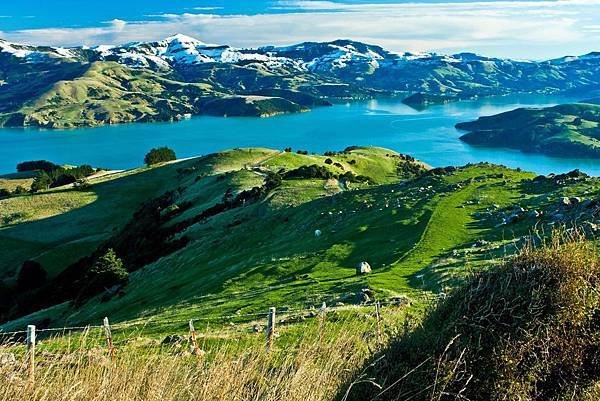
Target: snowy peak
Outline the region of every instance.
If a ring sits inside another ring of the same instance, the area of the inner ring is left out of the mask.
[[[289,73],[310,71],[316,73],[334,74],[344,79],[360,81],[380,71],[399,71],[409,67],[416,70],[437,67],[453,67],[460,68],[468,72],[483,70],[488,72],[502,68],[508,69],[512,67],[524,68],[529,62],[484,57],[471,53],[460,53],[453,55],[442,55],[434,53],[396,53],[388,51],[378,46],[350,40],[337,40],[329,42],[306,42],[284,47],[271,46],[254,49],[241,49],[223,45],[209,44],[183,34],[176,34],[159,41],[137,42],[116,46],[76,47],[72,48],[52,47],[39,47],[14,44],[0,39],[0,56],[6,54],[26,62],[35,63],[71,61],[86,63],[96,61],[114,61],[132,68],[147,68],[161,70],[181,69],[208,63],[217,63],[247,65],[257,65],[273,71],[283,68]],[[595,65],[600,62],[600,52],[579,56],[549,60],[546,64],[561,66]]]

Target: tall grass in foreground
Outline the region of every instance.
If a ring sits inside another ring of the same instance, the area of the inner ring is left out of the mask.
[[[376,346],[374,315],[361,311],[342,318],[335,315],[322,326],[318,320],[291,328],[281,326],[282,336],[276,339],[274,350],[265,350],[262,333],[253,334],[255,341],[235,341],[219,342],[205,348],[206,354],[200,357],[188,354],[185,343],[181,348],[167,348],[147,339],[132,339],[130,345],[121,349],[114,362],[110,361],[105,350],[94,345],[85,347],[85,338],[80,338],[81,345],[64,347],[62,352],[45,352],[40,356],[34,382],[29,382],[23,366],[0,368],[0,401],[26,400],[39,401],[81,400],[86,401],[127,401],[134,400],[157,401],[194,400],[290,400],[307,401],[332,400],[373,352]],[[405,312],[398,309],[386,311],[389,323]],[[324,336],[319,333],[320,326],[326,331]]]
[[[383,389],[374,388],[369,382],[354,386],[348,401],[379,400],[446,401],[455,400],[486,401],[589,401],[600,399],[600,253],[597,244],[585,240],[575,233],[558,233],[539,246],[525,248],[520,254],[491,270],[475,274],[468,283],[455,291],[446,301],[441,303],[426,316],[421,327],[395,340],[382,356],[374,358],[373,364],[367,364],[367,375],[377,381]]]

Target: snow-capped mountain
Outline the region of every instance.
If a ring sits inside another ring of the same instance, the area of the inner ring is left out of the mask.
[[[82,126],[125,121],[141,121],[173,119],[180,115],[199,113],[239,115],[243,104],[247,105],[244,113],[266,115],[305,109],[327,103],[331,99],[362,99],[402,92],[422,93],[452,99],[515,93],[585,93],[586,97],[595,97],[600,85],[600,52],[539,62],[485,57],[471,53],[448,55],[432,53],[394,53],[379,46],[348,40],[338,40],[324,43],[306,42],[291,46],[269,46],[252,49],[242,49],[224,45],[206,43],[188,36],[178,34],[159,41],[138,42],[115,46],[75,47],[71,48],[21,45],[0,40],[0,125]],[[73,103],[89,108],[76,122],[68,120]],[[129,99],[118,104],[109,104],[113,99]],[[27,108],[32,104],[40,105],[38,110]]]
[[[149,42],[136,42],[118,46],[105,46],[67,48],[61,47],[41,47],[15,44],[0,40],[0,55],[6,54],[32,62],[44,62],[62,59],[69,61],[115,61],[133,68],[169,69],[208,63],[245,64],[258,63],[270,68],[284,67],[318,73],[332,73],[337,75],[343,71],[356,74],[372,74],[380,69],[398,69],[406,67],[438,66],[451,65],[472,70],[474,65],[479,64],[491,69],[540,63],[483,57],[472,53],[460,53],[452,55],[442,55],[434,53],[393,53],[378,46],[347,40],[339,40],[325,43],[307,42],[285,47],[268,46],[255,49],[242,49],[224,45],[208,44],[186,35],[178,34],[159,41]],[[581,56],[570,56],[548,61],[547,63],[558,66],[574,62],[599,62],[600,52]]]

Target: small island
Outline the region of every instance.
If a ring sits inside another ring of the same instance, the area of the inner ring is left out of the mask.
[[[424,93],[420,93],[413,94],[402,100],[402,104],[403,103],[415,109],[420,111],[432,105],[446,104],[452,102],[459,100],[458,96],[439,95]]]
[[[600,158],[600,106],[588,102],[576,104],[567,104],[544,108],[521,108],[491,116],[480,117],[478,120],[456,124],[456,129],[470,131],[459,138],[463,141],[472,145],[518,149],[525,152],[538,153],[560,157],[573,157]]]

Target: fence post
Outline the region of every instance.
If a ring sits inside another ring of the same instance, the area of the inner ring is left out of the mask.
[[[266,344],[267,342],[267,350],[271,351],[273,344],[273,340],[275,332],[276,318],[276,308],[272,306],[269,310],[266,335],[267,339]]]
[[[380,303],[378,300],[375,305],[376,309],[376,324],[377,324],[376,328],[377,344],[378,348],[381,347],[382,340],[381,329],[380,305]]]
[[[197,341],[197,337],[195,328],[192,319],[190,319],[189,322],[190,337],[191,343],[191,350],[193,355],[200,355],[200,350]]]
[[[322,347],[322,345],[324,337],[324,328],[326,317],[327,307],[326,302],[323,302],[319,313],[319,343]]]
[[[111,329],[108,317],[105,317],[103,321],[103,326],[105,334],[108,350],[109,348],[109,354],[112,361],[116,360],[115,359],[115,349],[113,343]]]
[[[26,338],[27,345],[27,358],[28,368],[29,380],[33,382],[35,375],[35,357],[36,335],[36,325],[27,325],[27,340]]]

